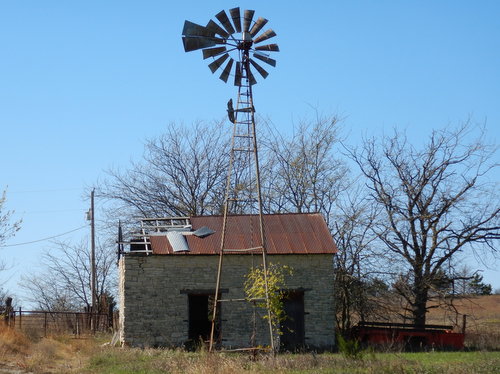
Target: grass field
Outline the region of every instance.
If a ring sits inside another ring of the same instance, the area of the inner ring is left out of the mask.
[[[0,373],[64,373],[101,374],[192,373],[232,373],[364,373],[500,373],[500,352],[486,352],[482,351],[466,352],[389,353],[381,353],[365,352],[357,359],[346,358],[341,354],[328,353],[318,354],[307,353],[299,354],[261,355],[254,358],[246,354],[224,353],[190,352],[168,349],[137,349],[112,347],[106,344],[111,337],[107,336],[85,339],[76,339],[66,336],[61,336],[32,341],[18,332],[4,329],[0,334]]]
[[[85,339],[76,339],[72,336],[61,335],[44,338],[37,336],[28,336],[21,332],[0,326],[0,373],[67,373],[96,374],[197,373],[222,373],[371,373],[500,373],[500,294],[466,300],[457,300],[456,305],[460,312],[469,314],[466,341],[467,346],[474,350],[465,352],[387,353],[363,352],[359,359],[346,358],[341,354],[326,353],[322,354],[281,354],[276,356],[264,355],[253,358],[249,355],[221,353],[210,354],[204,351],[194,352],[166,349],[139,349],[112,347],[108,343],[111,339],[111,335],[102,335]],[[453,315],[434,310],[429,314],[428,323],[450,324]]]
[[[402,354],[387,353],[381,354],[366,354],[360,359],[348,359],[339,354],[286,354],[275,357],[269,356],[262,356],[253,361],[249,355],[224,354],[190,353],[175,351],[145,351],[129,350],[125,352],[105,352],[92,358],[83,373],[107,373],[111,374],[140,373],[279,373],[496,373],[500,372],[500,353],[482,352],[470,352]]]

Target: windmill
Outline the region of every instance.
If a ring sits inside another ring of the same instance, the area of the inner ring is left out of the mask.
[[[217,311],[222,301],[219,294],[223,269],[223,259],[225,253],[245,252],[262,256],[265,290],[265,302],[267,306],[270,346],[274,352],[274,337],[269,305],[269,298],[267,274],[266,247],[263,219],[259,166],[252,86],[257,83],[253,70],[257,71],[262,78],[267,78],[268,72],[259,64],[263,63],[275,67],[277,62],[270,57],[271,53],[280,51],[278,45],[273,43],[269,44],[263,43],[277,35],[271,28],[261,32],[268,20],[261,17],[254,21],[254,10],[244,10],[242,18],[239,6],[229,10],[230,19],[224,9],[215,15],[218,23],[211,19],[205,27],[185,20],[182,36],[185,52],[202,49],[203,59],[212,59],[208,66],[212,73],[221,70],[219,78],[226,83],[231,75],[238,90],[236,109],[230,99],[227,105],[228,117],[233,126],[229,167],[224,202],[224,215],[218,266],[216,287],[210,338],[210,352],[214,349]],[[246,249],[231,249],[226,242],[226,234],[231,228],[231,214],[250,214],[250,233],[251,241]],[[255,229],[253,226],[254,216],[258,217]],[[239,302],[247,299],[238,299]]]

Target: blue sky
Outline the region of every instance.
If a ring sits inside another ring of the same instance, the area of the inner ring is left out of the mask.
[[[12,245],[53,236],[85,225],[84,212],[89,208],[83,192],[104,176],[104,170],[110,167],[124,167],[142,154],[144,139],[156,136],[172,121],[187,123],[224,118],[226,101],[237,94],[235,88],[212,75],[198,52],[185,53],[180,39],[184,19],[203,24],[221,10],[237,6],[256,10],[255,16],[264,16],[278,35],[274,40],[280,45],[277,67],[254,87],[255,105],[259,115],[270,118],[282,132],[291,131],[295,121],[312,116],[316,109],[324,114],[337,114],[345,118],[344,127],[351,143],[356,144],[363,135],[380,134],[396,127],[405,129],[417,145],[434,128],[458,124],[471,117],[474,122],[485,124],[491,141],[498,142],[500,131],[500,3],[496,1],[253,1],[249,2],[207,1],[172,2],[162,1],[0,1],[0,125],[3,142],[0,151],[0,188],[8,187],[8,205],[23,222],[22,230],[6,244]],[[28,245],[7,247],[0,250],[0,255],[12,268],[0,274],[6,288],[23,297],[17,286],[20,274],[36,270],[41,252],[51,244],[44,241]],[[500,288],[500,273],[475,265],[484,270],[486,281]],[[90,232],[85,228],[60,238],[77,240]]]

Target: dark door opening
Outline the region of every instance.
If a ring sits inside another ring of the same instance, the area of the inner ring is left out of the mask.
[[[304,307],[304,295],[303,291],[288,291],[283,301],[284,305],[284,311],[286,316],[285,320],[281,322],[281,328],[282,334],[280,338],[280,344],[282,349],[292,351],[296,351],[302,349],[305,344],[305,329],[304,318],[305,314]]]
[[[211,325],[213,314],[214,295],[204,294],[188,294],[188,312],[189,314],[188,319],[189,323],[188,332],[188,338],[197,344],[201,340],[206,342],[210,339]],[[215,338],[218,339],[219,333],[220,316],[218,312],[218,316],[216,325]]]
[[[188,338],[192,340],[197,341],[201,339],[204,341],[208,340],[210,336],[211,324],[211,320],[209,314],[209,310],[208,305],[209,295],[194,295],[190,294],[188,299],[189,305],[189,325]]]

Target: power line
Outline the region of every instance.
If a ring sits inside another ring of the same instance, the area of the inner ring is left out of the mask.
[[[0,247],[4,248],[5,247],[11,247],[25,245],[40,242],[52,239],[71,233],[87,227],[87,225],[83,225],[83,226],[77,228],[60,234],[45,238],[27,242],[12,244],[8,245],[4,245],[0,246]]]
[[[13,190],[15,191],[7,190],[8,194],[21,194],[38,193],[57,192],[72,191],[81,190],[81,187],[78,188],[74,187],[76,188],[70,187],[72,188],[56,188],[50,189],[30,190]]]
[[[78,211],[83,212],[85,211],[81,208],[75,208],[73,209],[67,209],[51,210],[47,210],[27,211],[23,211],[18,213],[19,215],[34,214],[39,214],[58,213],[69,212],[73,212]]]

